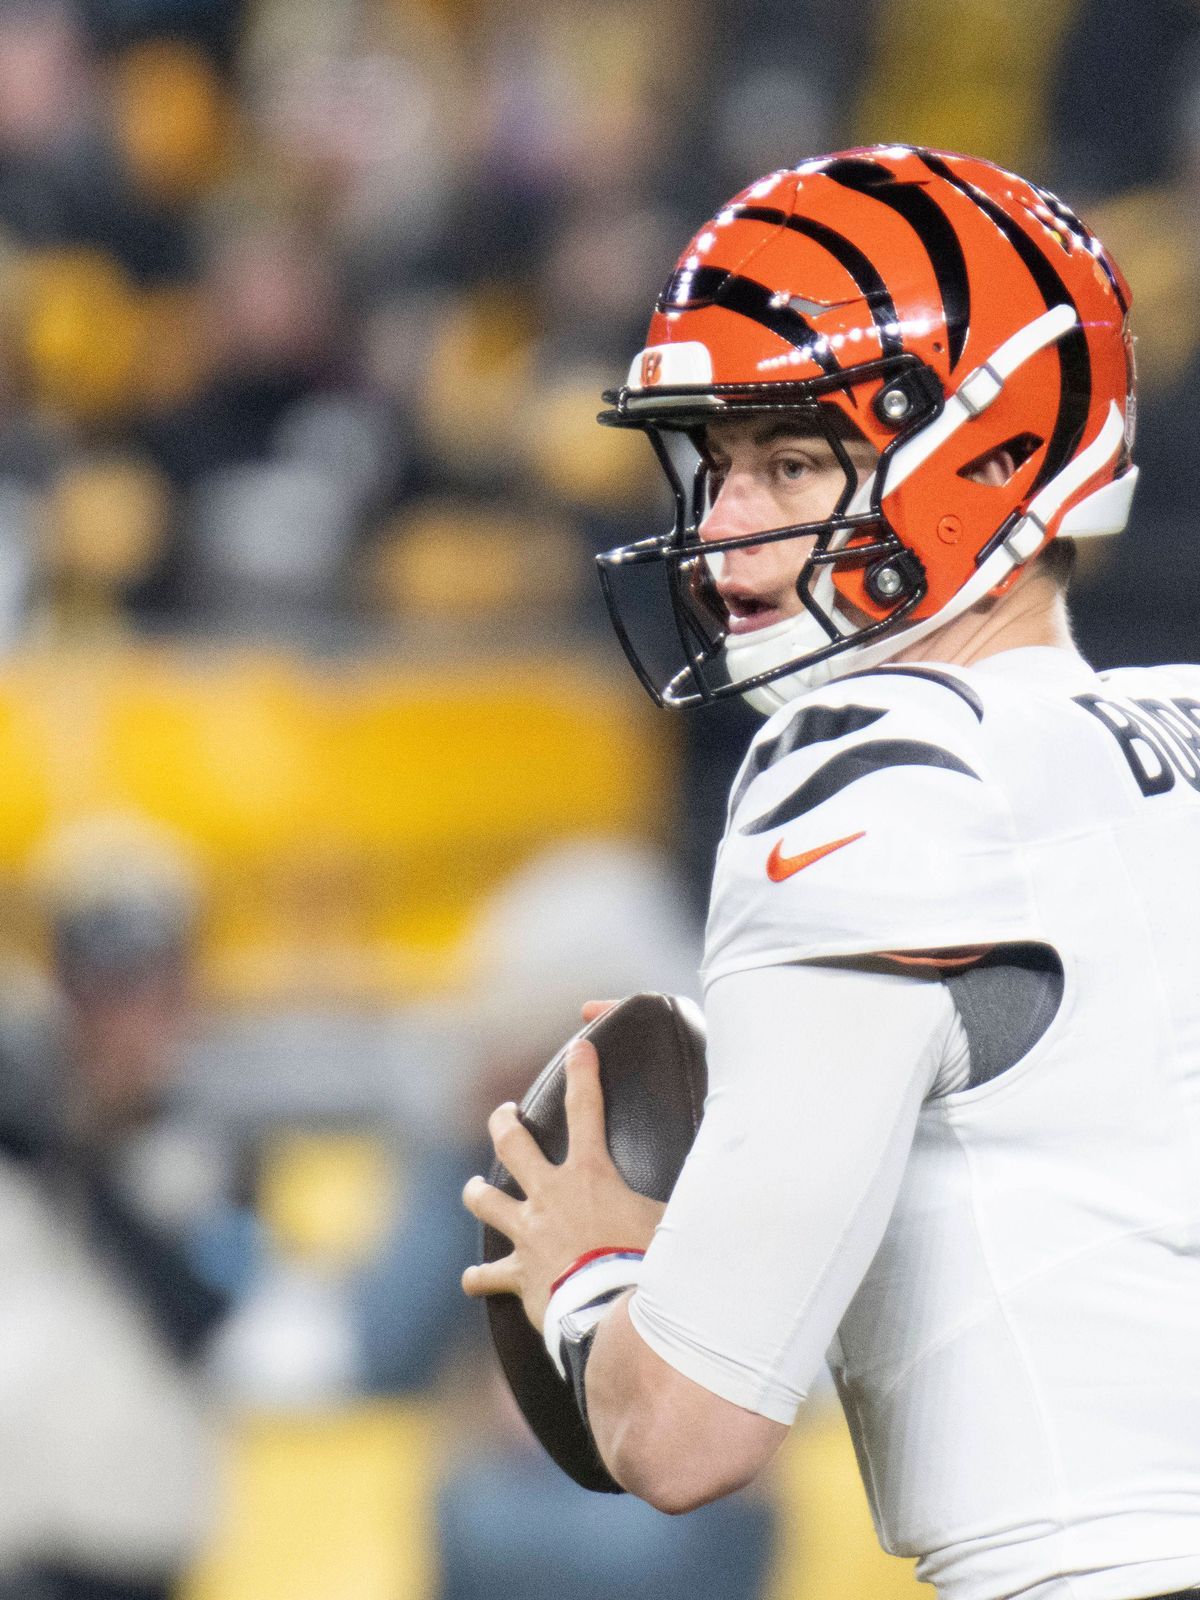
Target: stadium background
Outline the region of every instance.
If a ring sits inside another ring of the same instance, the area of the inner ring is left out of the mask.
[[[849,1449],[826,1401],[801,1426],[768,1490],[720,1522],[655,1527],[542,1473],[489,1386],[476,1315],[453,1286],[471,1238],[455,1212],[488,1102],[529,1072],[592,991],[687,980],[726,783],[753,721],[737,706],[677,722],[644,702],[607,632],[590,555],[659,524],[664,508],[646,444],[594,427],[599,390],[623,374],[665,271],[693,227],[754,175],[821,150],[878,139],[958,147],[1014,166],[1063,193],[1109,243],[1133,283],[1142,395],[1137,453],[1145,474],[1128,538],[1079,573],[1079,637],[1098,664],[1197,656],[1198,187],[1200,183],[1200,4],[1174,0],[530,0],[2,0],[0,15],[0,1124],[3,1163],[72,1230],[79,1216],[21,1141],[79,1103],[54,1151],[87,1146],[149,1230],[103,1259],[130,1286],[156,1238],[214,1308],[196,1339],[173,1347],[221,1465],[198,1476],[193,1533],[165,1562],[190,1600],[406,1600],[424,1596],[751,1593],[831,1600],[916,1593],[906,1568],[875,1553]],[[34,1493],[0,1531],[0,1594],[41,1569],[97,1570],[119,1598],[147,1574],[96,1518]],[[109,1049],[104,1092],[78,1088],[96,993],[133,994],[160,967],[172,979]],[[10,1500],[28,1439],[59,1438],[34,1401],[19,1413],[0,1379],[0,1499]],[[127,1299],[151,1324],[177,1291],[168,1272]],[[18,1276],[2,1317],[17,1351],[27,1339]],[[63,1449],[88,1454],[84,1422]]]

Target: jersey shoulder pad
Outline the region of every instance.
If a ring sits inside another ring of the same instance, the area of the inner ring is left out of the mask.
[[[968,676],[943,667],[883,668],[839,680],[783,708],[758,732],[733,787],[725,835],[717,859],[706,944],[704,981],[744,968],[825,957],[890,952],[922,952],[1038,938],[1022,854],[1004,792],[989,769],[985,702]]]

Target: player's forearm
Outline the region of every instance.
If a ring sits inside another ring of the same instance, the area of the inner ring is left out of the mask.
[[[588,1419],[608,1469],[624,1486],[663,1510],[688,1510],[751,1480],[774,1452],[879,1244],[904,1167],[924,1087],[932,1076],[949,1002],[938,987],[905,977],[779,967],[722,979],[709,994],[710,1095],[703,1125],[644,1263],[633,1320],[626,1296],[597,1328],[587,1368]],[[811,1041],[796,1043],[799,1025],[811,1030]],[[890,1038],[893,1025],[908,1043],[903,1049]]]
[[[632,1325],[625,1296],[597,1329],[587,1370],[588,1417],[597,1445],[610,1472],[626,1489],[662,1511],[673,1514],[688,1511],[749,1484],[769,1460],[788,1431],[782,1425],[738,1407],[687,1379],[651,1350]]]

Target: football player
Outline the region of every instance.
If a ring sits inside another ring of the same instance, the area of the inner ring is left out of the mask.
[[[600,558],[610,608],[633,667],[658,701],[679,707],[742,693],[768,715],[736,780],[715,874],[704,965],[711,1088],[700,1133],[666,1211],[627,1191],[607,1158],[595,1052],[578,1046],[569,1065],[570,1156],[551,1168],[508,1105],[490,1121],[497,1150],[528,1196],[519,1203],[474,1178],[466,1204],[514,1240],[512,1256],[467,1272],[469,1294],[520,1293],[618,1482],[667,1511],[681,1511],[748,1483],[772,1456],[827,1355],[845,1406],[881,1540],[950,1600],[1112,1600],[1200,1592],[1200,927],[1200,670],[1184,666],[1096,673],[1073,648],[1063,594],[1076,541],[1114,535],[1125,524],[1136,477],[1129,287],[1099,242],[1053,194],[978,159],[890,146],[819,158],[755,182],[695,235],[661,295],[648,338],[604,420],[647,432],[675,492],[674,528]],[[677,658],[663,661],[647,625],[640,580],[657,583]]]

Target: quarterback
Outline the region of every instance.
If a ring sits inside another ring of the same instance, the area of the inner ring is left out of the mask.
[[[603,420],[646,432],[675,492],[674,528],[600,558],[610,610],[633,667],[660,704],[683,707],[741,693],[767,715],[736,780],[715,871],[704,968],[710,1090],[699,1135],[666,1211],[626,1189],[607,1159],[595,1052],[578,1046],[568,1068],[569,1159],[550,1167],[509,1105],[492,1114],[492,1138],[528,1198],[518,1202],[473,1178],[465,1203],[513,1240],[513,1254],[465,1274],[468,1294],[519,1293],[620,1485],[667,1511],[682,1511],[748,1483],[769,1461],[827,1359],[844,1403],[880,1539],[950,1600],[1129,1600],[1200,1592],[1200,668],[1177,666],[1096,673],[1073,648],[1064,596],[1076,542],[1119,533],[1133,497],[1134,374],[1127,283],[1099,242],[1054,195],[984,161],[917,148],[883,146],[815,159],[755,182],[695,235],[663,289],[646,342]],[[668,654],[649,625],[644,583],[662,599]]]

